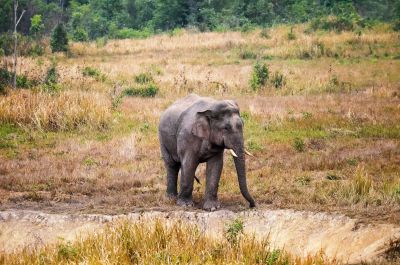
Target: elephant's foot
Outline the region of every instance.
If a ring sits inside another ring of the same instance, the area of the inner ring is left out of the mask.
[[[178,194],[174,193],[167,192],[166,194],[166,198],[169,200],[176,200],[177,199],[177,195]]]
[[[191,200],[193,199],[185,198],[178,198],[177,203],[179,206],[188,207],[193,207],[194,205],[193,201]]]
[[[220,203],[216,200],[206,200],[203,205],[203,209],[209,211],[214,211],[220,208]]]

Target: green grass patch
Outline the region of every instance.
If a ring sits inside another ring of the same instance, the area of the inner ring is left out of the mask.
[[[148,83],[150,84],[147,84],[135,87],[128,88],[124,90],[123,94],[126,96],[131,96],[150,97],[155,97],[159,90],[159,89],[156,84],[152,83]]]
[[[94,78],[96,81],[103,82],[106,80],[106,76],[105,75],[101,73],[101,71],[93,67],[88,67],[90,66],[86,67],[85,67],[82,72],[83,76],[88,76]]]
[[[0,124],[0,149],[15,148],[17,148],[18,145],[27,141],[27,136],[25,132],[23,130],[12,124],[6,124]]]

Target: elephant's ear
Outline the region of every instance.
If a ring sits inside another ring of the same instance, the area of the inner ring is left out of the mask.
[[[209,139],[210,135],[210,127],[209,116],[208,118],[209,111],[204,111],[206,112],[198,112],[196,116],[196,120],[192,128],[192,133],[196,136],[203,139]]]

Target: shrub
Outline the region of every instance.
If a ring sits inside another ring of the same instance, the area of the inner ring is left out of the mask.
[[[319,17],[311,21],[310,27],[314,30],[318,30],[319,29],[331,31],[332,30],[339,32],[344,31],[351,31],[358,28],[363,28],[371,25],[370,23],[359,15],[353,4],[350,2],[344,2],[336,4],[332,10],[333,15],[327,16]]]
[[[29,55],[31,55],[32,50],[35,49],[34,45],[38,45],[41,43],[38,41],[33,41],[31,37],[24,36],[20,34],[17,34],[18,42],[18,52],[20,56]],[[0,35],[0,54],[7,55],[12,55],[14,51],[14,41],[12,33],[7,32]]]
[[[268,39],[272,36],[269,35],[269,30],[267,28],[263,28],[260,33],[260,37],[267,39]]]
[[[284,87],[285,82],[285,78],[283,74],[278,71],[277,71],[272,75],[271,80],[271,82],[273,86],[277,89],[282,88],[283,85]]]
[[[16,80],[16,84],[17,88],[31,88],[39,84],[38,80],[31,79],[24,75],[17,75]],[[9,85],[13,75],[14,74],[3,68],[0,68],[0,93],[4,93],[5,92],[5,88]]]
[[[59,92],[57,91],[61,90],[61,86],[58,83],[59,74],[58,74],[55,63],[53,63],[49,68],[47,71],[44,84],[43,83],[42,89],[47,92],[53,93],[54,92]]]
[[[96,47],[98,48],[102,48],[102,47],[106,46],[106,45],[108,42],[108,38],[106,37],[100,37],[102,38],[97,38],[95,42],[96,43]]]
[[[0,82],[0,95],[5,95],[6,93],[6,85],[4,83]]]
[[[104,82],[106,78],[98,69],[91,67],[87,66],[89,67],[85,67],[82,72],[83,76],[88,76],[93,77],[96,81],[100,81]]]
[[[151,73],[141,73],[135,76],[135,82],[139,84],[145,84],[149,83],[154,82],[153,75],[152,77]]]
[[[23,75],[17,75],[16,80],[16,86],[19,88],[30,88],[37,84],[34,80],[29,79],[27,76]]]
[[[42,16],[39,14],[37,14],[31,17],[31,19],[30,34],[34,35],[37,38],[39,38],[42,33],[44,29],[44,25],[42,21]]]
[[[154,96],[158,93],[159,89],[156,84],[152,83],[148,83],[148,84],[142,86],[129,88],[124,90],[123,94],[127,96],[131,96],[150,97],[156,97]]]
[[[290,40],[295,40],[296,38],[296,36],[294,32],[293,31],[293,27],[291,27],[291,28],[287,35],[287,39]]]
[[[239,57],[244,60],[251,59],[255,59],[257,58],[257,54],[249,50],[241,50],[239,54]]]
[[[173,37],[174,36],[180,36],[184,34],[185,33],[184,29],[180,28],[174,28],[173,30],[169,31],[169,36]]]
[[[361,196],[365,196],[371,191],[373,187],[373,183],[371,178],[362,166],[359,166],[356,170],[353,177],[351,181],[351,188],[354,195]]]
[[[28,52],[29,55],[32,56],[40,56],[44,54],[45,50],[43,46],[40,42],[37,42],[33,43]]]
[[[14,41],[11,33],[4,33],[0,35],[0,47],[2,48],[4,55],[9,55],[13,54],[13,43]]]
[[[67,34],[62,23],[61,25],[61,23],[57,25],[53,31],[51,38],[51,42],[50,43],[53,54],[55,52],[66,52],[68,49],[68,41]]]
[[[293,146],[296,151],[300,152],[304,152],[305,148],[305,146],[304,141],[300,138],[296,137],[293,142]]]
[[[260,64],[258,61],[254,66],[250,81],[250,85],[253,90],[256,91],[258,90],[267,83],[269,76],[269,70],[267,65],[265,64]]]
[[[54,64],[53,63],[47,71],[45,80],[45,84],[54,84],[58,83],[58,78],[59,76],[57,72],[56,65]]]
[[[351,90],[351,83],[342,81],[340,80],[339,79],[337,75],[333,75],[328,82],[327,86],[326,87],[326,91],[331,93],[335,93],[348,92]]]
[[[243,227],[244,229],[243,221],[239,219],[235,219],[233,222],[227,225],[226,226],[225,237],[229,243],[233,244],[237,244],[240,235],[243,234]]]
[[[153,34],[152,33],[150,30],[146,29],[140,30],[136,30],[129,28],[124,28],[117,30],[114,37],[118,39],[132,39],[130,38],[139,39],[144,39],[149,37]]]
[[[393,24],[393,30],[396,31],[400,31],[400,19],[397,19]]]
[[[6,88],[10,83],[11,77],[11,73],[7,70],[3,68],[0,68],[0,94],[5,94],[6,90]]]
[[[83,42],[88,40],[89,38],[87,31],[83,28],[81,27],[77,27],[73,32],[73,33],[72,37],[74,41],[78,41]]]

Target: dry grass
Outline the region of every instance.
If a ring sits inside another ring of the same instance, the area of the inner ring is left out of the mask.
[[[72,44],[73,58],[57,55],[62,93],[54,95],[24,91],[13,92],[0,99],[0,200],[2,209],[18,207],[64,211],[109,212],[126,212],[135,209],[157,207],[169,209],[175,204],[164,198],[165,184],[165,172],[160,156],[156,130],[160,113],[177,98],[192,92],[219,98],[234,98],[240,105],[245,122],[246,145],[257,158],[248,159],[248,172],[249,186],[260,207],[269,206],[330,211],[335,210],[354,215],[398,223],[400,219],[400,73],[398,34],[385,28],[375,28],[358,36],[351,32],[304,34],[305,25],[295,26],[296,40],[287,40],[288,27],[280,26],[270,30],[268,39],[262,38],[259,31],[248,33],[186,33],[173,37],[162,35],[143,40],[109,41],[104,47],[78,43]],[[156,98],[126,98],[113,110],[111,101],[125,88],[134,85],[136,74],[150,72],[161,90]],[[235,210],[245,209],[246,205],[240,195],[232,161],[227,156],[220,188],[220,197],[223,207]],[[248,84],[253,64],[258,59],[268,64],[271,72],[279,71],[285,75],[286,83],[280,90],[269,85],[257,93],[252,91]],[[43,75],[50,61],[48,57],[22,59],[22,72],[34,77]],[[105,79],[83,76],[82,71],[87,66],[98,69]],[[204,186],[195,186],[196,207],[200,207]],[[243,59],[241,55],[245,50],[256,54],[256,59]],[[197,174],[204,181],[204,165]]]
[[[175,223],[168,226],[162,225],[159,221],[153,224],[143,223],[130,223],[125,221],[107,227],[105,230],[82,238],[73,243],[65,242],[32,251],[28,249],[21,252],[18,251],[12,254],[0,254],[0,262],[4,264],[112,264],[299,264],[337,264],[337,262],[326,259],[322,254],[304,259],[291,257],[283,251],[270,249],[268,242],[260,242],[249,236],[242,235],[239,230],[234,236],[236,240],[217,239],[213,239],[206,236],[196,227]]]
[[[94,93],[67,91],[53,95],[43,92],[17,91],[10,93],[2,98],[0,102],[0,122],[18,124],[22,126],[30,126],[40,130],[63,131],[77,129],[83,127],[90,127],[96,129],[103,129],[107,127],[111,120],[111,101],[102,95]]]

